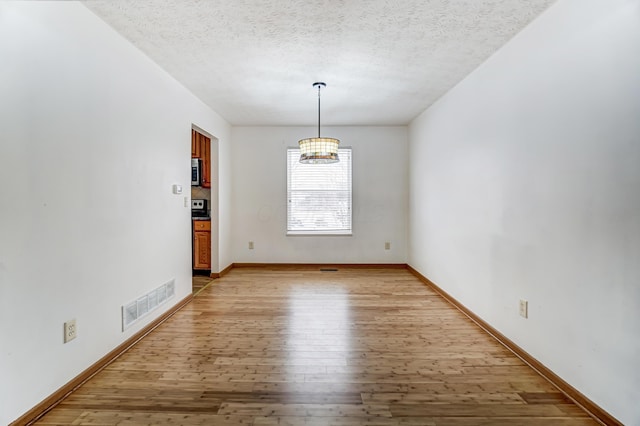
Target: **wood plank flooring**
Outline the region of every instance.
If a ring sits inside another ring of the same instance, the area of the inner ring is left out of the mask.
[[[336,272],[321,272],[317,269],[237,268],[198,293],[192,302],[48,413],[36,424],[45,425],[129,425],[148,424],[281,426],[286,425],[380,425],[464,426],[489,425],[596,425],[594,420],[405,269],[342,269]]]
[[[192,278],[192,294],[196,294],[206,286],[213,281],[213,278],[211,278],[207,275],[193,275]]]

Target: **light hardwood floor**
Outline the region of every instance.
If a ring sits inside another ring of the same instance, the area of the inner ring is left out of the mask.
[[[192,302],[43,417],[37,424],[83,424],[282,425],[565,425],[596,425],[586,413],[562,396],[556,389],[407,271],[400,269],[342,269],[337,272],[321,272],[317,269],[241,269],[235,269],[199,293]]]
[[[195,275],[193,276],[192,277],[192,294],[196,294],[211,282],[214,280],[208,276],[202,275]]]

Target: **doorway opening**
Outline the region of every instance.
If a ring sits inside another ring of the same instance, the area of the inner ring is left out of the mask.
[[[191,228],[192,290],[194,294],[200,291],[209,284],[218,273],[218,186],[218,139],[196,126],[192,124],[191,135]]]

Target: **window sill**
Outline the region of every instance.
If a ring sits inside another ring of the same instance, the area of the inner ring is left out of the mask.
[[[353,236],[352,231],[342,231],[332,230],[330,231],[287,231],[286,235],[289,236]]]

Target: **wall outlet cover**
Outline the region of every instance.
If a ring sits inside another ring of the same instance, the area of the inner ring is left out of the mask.
[[[73,319],[64,323],[64,343],[67,343],[77,337],[77,328],[76,321],[77,320]]]
[[[523,299],[522,298],[519,302],[519,312],[520,316],[524,318],[528,318],[528,301]]]

